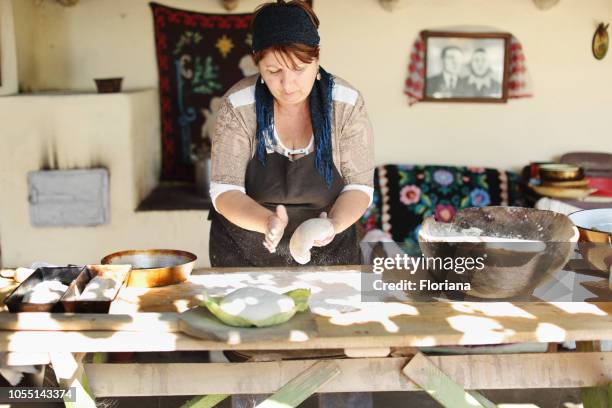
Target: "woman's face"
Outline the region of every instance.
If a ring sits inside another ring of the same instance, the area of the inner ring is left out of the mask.
[[[272,52],[267,52],[258,65],[260,73],[268,88],[278,103],[282,105],[291,105],[298,104],[306,100],[309,96],[318,72],[319,65],[316,59],[309,63],[305,63],[301,61],[293,55],[284,55],[285,59],[283,61],[282,55]],[[295,69],[291,62],[295,63]]]

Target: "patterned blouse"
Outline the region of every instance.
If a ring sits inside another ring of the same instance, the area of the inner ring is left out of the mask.
[[[212,142],[212,169],[210,194],[214,206],[217,197],[224,192],[234,190],[245,192],[244,183],[247,165],[256,152],[256,134],[255,87],[258,75],[254,75],[243,79],[233,86],[224,96],[219,110]],[[374,159],[373,132],[361,94],[341,78],[335,77],[335,83],[332,91],[333,107],[332,140],[333,161],[345,184],[343,191],[358,190],[365,192],[372,201],[373,191]],[[306,154],[314,149],[314,142],[307,147],[296,152],[284,147],[275,132],[276,147],[271,143],[266,144],[268,154],[275,151],[290,157],[289,154]]]

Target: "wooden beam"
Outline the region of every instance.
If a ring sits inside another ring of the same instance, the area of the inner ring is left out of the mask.
[[[79,352],[107,352],[130,351],[141,352],[154,351],[209,350],[293,350],[316,349],[371,348],[414,346],[425,346],[442,344],[466,345],[479,343],[477,333],[465,335],[449,328],[449,333],[426,335],[427,331],[424,327],[421,332],[395,335],[338,333],[335,337],[329,332],[319,337],[298,336],[292,339],[289,331],[287,338],[272,340],[259,339],[242,342],[240,338],[229,341],[199,339],[180,333],[158,332],[100,331],[65,331],[61,332],[27,331],[0,331],[0,351],[40,352],[60,351]],[[599,321],[600,327],[588,327],[578,328],[574,331],[567,331],[545,320],[547,325],[540,331],[513,333],[509,328],[507,336],[500,332],[491,331],[491,338],[485,337],[483,343],[500,344],[506,341],[529,342],[546,342],[566,340],[606,340],[612,337],[612,322]],[[588,320],[578,315],[571,318],[576,321]],[[593,320],[588,326],[596,324],[598,320]],[[493,341],[493,336],[498,336],[497,341]]]
[[[271,394],[312,365],[317,360],[291,360],[289,361],[234,363],[200,363],[138,364],[85,364],[85,368],[95,395],[99,397],[118,396],[237,394]],[[438,356],[428,358],[462,387],[468,390],[491,389],[570,388],[606,385],[612,378],[612,353],[593,352],[589,353],[558,353]],[[335,359],[342,373],[324,386],[317,392],[415,391],[421,389],[400,372],[410,359],[403,357]]]
[[[608,402],[609,404],[609,383],[608,385],[591,387],[585,387],[581,388],[581,399],[582,399],[584,408],[605,408],[609,407]],[[576,350],[580,352],[596,352],[601,351],[601,345],[599,341],[580,341],[576,343]],[[608,381],[612,383],[612,378],[608,378]]]
[[[388,356],[391,352],[391,347],[384,347],[382,348],[348,348],[344,349],[344,354],[348,357],[353,358],[376,357],[384,357]]]
[[[25,352],[10,352],[6,353],[0,353],[0,367],[18,366],[31,365],[46,365],[50,363],[49,354],[45,352],[35,352],[31,353]]]
[[[21,313],[0,313],[0,330],[41,331],[115,331],[178,332],[178,313],[148,313],[142,312],[131,314],[114,315],[110,314],[89,314],[25,312]]]
[[[256,406],[262,408],[296,407],[317,391],[322,386],[340,373],[340,369],[337,363],[332,360],[323,360],[317,362],[305,371],[293,379],[264,401]]]
[[[213,395],[199,396],[192,399],[183,404],[180,408],[211,408],[217,405],[222,401],[226,399],[230,395],[214,394]]]
[[[65,389],[74,388],[76,392],[76,396],[69,401],[65,396],[65,404],[67,408],[96,408],[95,398],[90,388],[87,377],[83,368],[82,361],[85,353],[78,353],[74,355],[64,352],[56,352],[49,355],[59,386]]]
[[[421,353],[417,353],[409,362],[402,370],[402,371],[409,379],[417,384],[444,407],[463,408],[495,408],[495,405],[478,393],[474,391],[468,392],[452,378],[444,372],[431,360]]]
[[[180,333],[109,331],[86,331],[82,332],[70,331],[57,332],[43,331],[0,331],[0,350],[19,352],[52,352],[56,351],[73,352],[145,352],[191,350],[208,350],[223,349],[222,345],[214,342],[205,342]]]

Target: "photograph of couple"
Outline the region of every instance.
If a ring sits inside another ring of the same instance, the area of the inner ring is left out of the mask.
[[[506,42],[505,38],[480,38],[438,37],[432,36],[427,38],[426,47],[426,77],[425,92],[426,98],[435,99],[454,99],[458,98],[502,100],[505,96],[503,91],[505,62]]]

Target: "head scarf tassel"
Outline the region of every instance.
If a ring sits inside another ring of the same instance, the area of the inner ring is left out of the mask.
[[[315,144],[315,167],[324,179],[329,189],[333,182],[333,161],[331,137],[332,111],[332,94],[334,83],[334,78],[322,68],[319,68],[320,78],[315,81],[309,97],[309,104]],[[273,134],[274,118],[274,100],[266,85],[258,80],[255,88],[257,132],[256,136],[257,142],[256,154],[261,163],[265,166],[266,162],[266,134],[270,135],[269,139],[275,144]]]

